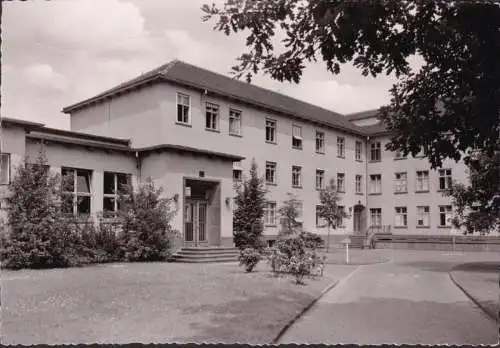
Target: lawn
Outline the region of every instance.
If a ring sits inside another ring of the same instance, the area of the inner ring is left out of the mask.
[[[290,320],[335,280],[344,276],[353,270],[352,266],[340,266],[328,265],[323,278],[305,279],[307,284],[303,286],[295,285],[292,277],[275,278],[269,273],[267,264],[260,264],[254,273],[245,273],[236,263],[212,264],[149,263],[113,264],[70,269],[44,270],[2,271],[2,344],[24,344],[115,343],[204,342],[247,343],[260,344],[269,343]]]

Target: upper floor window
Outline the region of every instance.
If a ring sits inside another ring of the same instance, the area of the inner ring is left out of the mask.
[[[276,184],[276,168],[277,164],[274,162],[266,162],[266,170],[265,175],[267,185],[268,184]]]
[[[316,172],[316,189],[319,190],[324,189],[325,184],[324,173],[325,173],[324,170],[317,169]]]
[[[382,217],[381,208],[370,208],[370,222],[371,226],[381,226],[382,224]]]
[[[380,142],[376,142],[371,144],[370,159],[372,161],[381,161],[381,144]]]
[[[324,154],[325,152],[325,133],[321,131],[316,131],[316,152],[319,153]]]
[[[416,174],[416,191],[419,192],[425,192],[429,191],[429,173],[426,169],[425,171],[417,171]]]
[[[208,102],[206,104],[206,129],[211,130],[218,130],[219,116],[219,105]]]
[[[377,174],[373,175],[370,175],[370,194],[380,194],[381,192],[381,174]]]
[[[424,227],[429,227],[430,223],[430,211],[429,206],[417,206],[417,226]]]
[[[185,124],[190,124],[190,96],[185,94],[177,93],[177,122]]]
[[[451,218],[452,213],[452,209],[451,205],[448,205],[444,206],[439,206],[439,213],[440,219],[439,226],[444,227],[449,227],[451,226],[451,222],[452,216]]]
[[[355,144],[355,160],[360,161],[362,160],[362,142],[360,141],[356,141]]]
[[[439,189],[442,190],[446,190],[451,188],[452,184],[452,170],[450,169],[440,169],[439,172]]]
[[[302,149],[302,127],[294,125],[293,124],[292,130],[293,134],[292,135],[292,147],[296,149]]]
[[[302,186],[301,173],[301,169],[303,169],[299,166],[292,166],[292,186],[300,188]]]
[[[229,134],[232,135],[241,135],[241,111],[230,109],[229,114]]]
[[[362,175],[356,175],[355,178],[355,193],[358,194],[362,194]]]
[[[340,192],[345,192],[345,174],[343,173],[337,173],[337,191]]]
[[[91,185],[92,171],[82,169],[62,168],[63,185],[62,186],[62,208],[64,212],[80,216],[83,215],[89,215],[91,212]]]
[[[119,209],[120,198],[120,194],[125,192],[126,186],[130,184],[130,175],[121,173],[104,172],[103,179],[103,211],[105,215],[114,215]]]
[[[398,172],[400,173],[395,173],[394,191],[397,193],[406,193],[407,191],[407,173],[405,172]]]
[[[405,207],[396,207],[395,210],[395,226],[398,227],[406,227],[407,225],[407,208]]]
[[[337,156],[343,158],[345,157],[345,138],[343,137],[337,137]]]
[[[0,153],[0,185],[6,185],[10,184],[10,154],[8,153]]]
[[[242,181],[242,170],[240,169],[233,169],[233,181],[239,182]]]
[[[276,143],[276,121],[271,119],[266,119],[266,132],[265,137],[266,135],[266,141],[272,143]]]

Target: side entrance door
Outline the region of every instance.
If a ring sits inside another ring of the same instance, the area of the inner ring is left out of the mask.
[[[207,204],[205,201],[197,200],[187,200],[184,207],[184,244],[187,246],[202,246],[208,243],[206,230],[207,220]]]

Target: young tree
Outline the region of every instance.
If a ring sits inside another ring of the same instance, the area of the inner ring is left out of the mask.
[[[263,178],[258,177],[257,163],[253,159],[250,170],[250,177],[239,184],[235,185],[236,193],[235,203],[236,207],[233,217],[233,234],[235,246],[241,250],[248,248],[253,248],[259,250],[263,248],[264,244],[262,240],[262,236],[264,228],[263,221],[266,204],[266,190]]]
[[[16,168],[16,173],[9,188],[9,194],[7,198],[7,229],[6,234],[2,236],[0,255],[4,267],[15,269],[28,268],[69,267],[75,262],[75,246],[77,237],[68,226],[67,222],[63,219],[58,201],[59,196],[60,176],[50,173],[44,151],[41,150],[35,162],[30,164],[27,157],[25,163]]]
[[[328,252],[329,248],[330,230],[331,228],[336,229],[338,222],[343,220],[343,218],[347,218],[348,216],[344,209],[340,209],[339,205],[337,204],[340,200],[334,178],[330,180],[327,186],[319,191],[320,205],[318,213],[319,217],[325,220],[328,232],[328,238],[326,247]]]
[[[122,227],[121,243],[123,247],[124,256],[127,261],[163,261],[169,258],[173,238],[178,234],[172,227],[170,222],[177,212],[177,210],[171,207],[173,198],[162,198],[163,188],[159,188],[155,187],[153,180],[149,177],[144,184],[140,185],[137,191],[134,191],[131,185],[125,185],[121,188],[120,199],[120,208],[118,213],[118,217]]]
[[[248,29],[246,44],[250,50],[238,57],[238,65],[232,68],[237,77],[246,76],[248,80],[261,70],[276,80],[299,82],[306,64],[319,58],[324,61],[328,70],[335,75],[341,72],[341,64],[349,62],[361,70],[363,76],[395,73],[399,80],[391,90],[392,98],[390,105],[380,109],[379,115],[393,135],[386,149],[414,155],[423,150],[433,169],[439,167],[444,159],[450,158],[458,161],[469,148],[477,147],[493,162],[500,130],[500,67],[498,63],[500,48],[498,25],[500,21],[500,4],[493,2],[435,1],[405,0],[401,1],[285,0],[280,1],[270,0],[251,1],[245,0],[227,0],[223,7],[204,5],[205,21],[216,17],[215,30],[223,31],[227,35]],[[481,195],[481,206],[491,202],[498,208],[498,200],[492,200],[498,191],[494,190]],[[409,60],[416,55],[423,58],[424,63],[420,70],[412,71]],[[276,47],[275,37],[284,34],[283,45]]]
[[[283,202],[283,205],[279,208],[278,212],[280,217],[281,224],[282,230],[281,228],[280,234],[287,236],[288,235],[295,235],[301,232],[300,230],[301,224],[297,220],[300,216],[301,203],[293,193],[287,193],[289,198]]]

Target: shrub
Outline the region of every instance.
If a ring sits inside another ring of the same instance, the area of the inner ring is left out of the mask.
[[[298,236],[304,241],[306,249],[316,249],[320,248],[324,246],[324,242],[323,238],[319,235],[314,233],[308,232],[300,232],[302,233]]]
[[[151,178],[148,178],[146,182],[140,186],[137,192],[134,192],[131,185],[124,187],[120,196],[121,207],[118,217],[122,228],[122,232],[119,240],[125,261],[165,261],[171,256],[172,239],[178,232],[174,230],[171,225],[171,220],[177,212],[171,208],[173,198],[161,198],[163,188],[156,188]]]
[[[289,271],[294,275],[296,280],[296,284],[303,284],[303,280],[304,276],[310,274],[313,263],[313,257],[308,252],[303,254],[296,254],[291,257],[289,261]]]
[[[245,267],[245,271],[247,272],[251,272],[262,258],[260,253],[256,249],[252,248],[246,248],[240,252],[239,261],[240,261],[240,265],[244,265]]]

